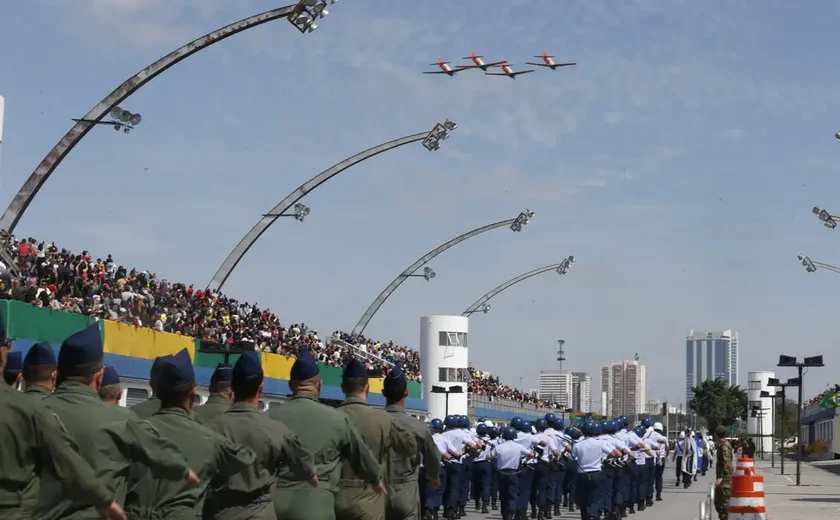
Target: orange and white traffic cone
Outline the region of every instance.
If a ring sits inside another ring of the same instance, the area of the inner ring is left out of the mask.
[[[766,520],[766,511],[764,499],[764,479],[762,475],[747,474],[743,475],[737,474],[732,477],[732,487],[728,510],[730,520]]]
[[[736,465],[735,471],[735,475],[750,475],[754,474],[754,460],[748,457],[744,456],[737,460]]]

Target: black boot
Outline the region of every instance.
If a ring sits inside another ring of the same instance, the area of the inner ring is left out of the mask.
[[[433,520],[439,520],[439,514],[437,509],[435,509],[433,513]]]
[[[491,500],[491,509],[495,511],[496,510],[498,509],[497,504],[497,499],[493,498]]]
[[[567,494],[563,496],[561,507],[568,507],[569,503]]]
[[[657,493],[655,500],[656,501],[662,501],[661,494]]]
[[[486,501],[482,501],[481,504],[481,513],[484,514],[488,514],[490,511],[488,509]]]
[[[480,502],[477,498],[475,501],[475,509],[477,512],[480,508]]]
[[[640,512],[645,510],[646,509],[646,505],[644,500],[639,500],[637,506],[637,510],[640,511]]]
[[[622,518],[627,518],[627,509],[626,505],[621,505],[620,508],[619,513],[619,517]]]
[[[654,503],[652,499],[646,499],[646,507],[651,507],[655,504]]]
[[[537,506],[535,505],[531,505],[530,519],[532,519],[533,520],[538,518],[537,513]]]
[[[459,506],[458,513],[460,518],[466,516],[465,506]]]
[[[634,514],[636,513],[633,502],[632,504],[631,502],[628,507],[628,513],[630,514]]]

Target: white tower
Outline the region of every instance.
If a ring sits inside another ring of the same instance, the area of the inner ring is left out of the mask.
[[[761,391],[767,391],[771,396],[775,394],[775,389],[768,386],[768,379],[775,378],[775,371],[763,371],[759,372],[748,372],[748,386],[747,390],[748,402],[747,435],[763,435],[762,438],[754,437],[756,450],[766,452],[773,449],[773,419],[772,415],[773,409],[772,397],[761,398]],[[755,405],[761,408],[760,417],[752,417],[752,410]]]
[[[430,417],[443,419],[447,414],[447,397],[448,399],[448,414],[468,415],[468,384],[469,380],[468,361],[468,318],[460,316],[426,316],[421,318],[420,327],[420,351],[423,397],[427,405]],[[461,386],[461,393],[451,393],[451,388]],[[450,393],[443,392],[450,389]]]

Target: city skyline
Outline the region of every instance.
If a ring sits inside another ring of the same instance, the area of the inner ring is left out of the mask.
[[[602,414],[610,416],[635,416],[646,412],[646,375],[645,365],[639,364],[637,360],[630,361],[619,361],[605,364],[601,368],[601,384],[602,404],[606,403],[606,410],[601,410]]]

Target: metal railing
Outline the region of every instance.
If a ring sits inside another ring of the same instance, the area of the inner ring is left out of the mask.
[[[388,367],[393,366],[393,363],[379,356],[357,346],[349,343],[336,337],[331,337],[329,340],[329,346],[337,346],[342,349],[351,351],[351,354],[360,359],[371,362],[373,361],[377,361]]]
[[[489,396],[471,393],[468,396],[468,408],[478,407],[515,413],[528,413],[536,415],[542,415],[548,413],[557,413],[559,409],[539,406],[529,403],[525,403],[513,400],[500,398],[492,398]]]
[[[699,515],[696,520],[714,520],[714,496],[715,490],[714,485],[712,485],[709,492],[703,499],[699,504]]]

